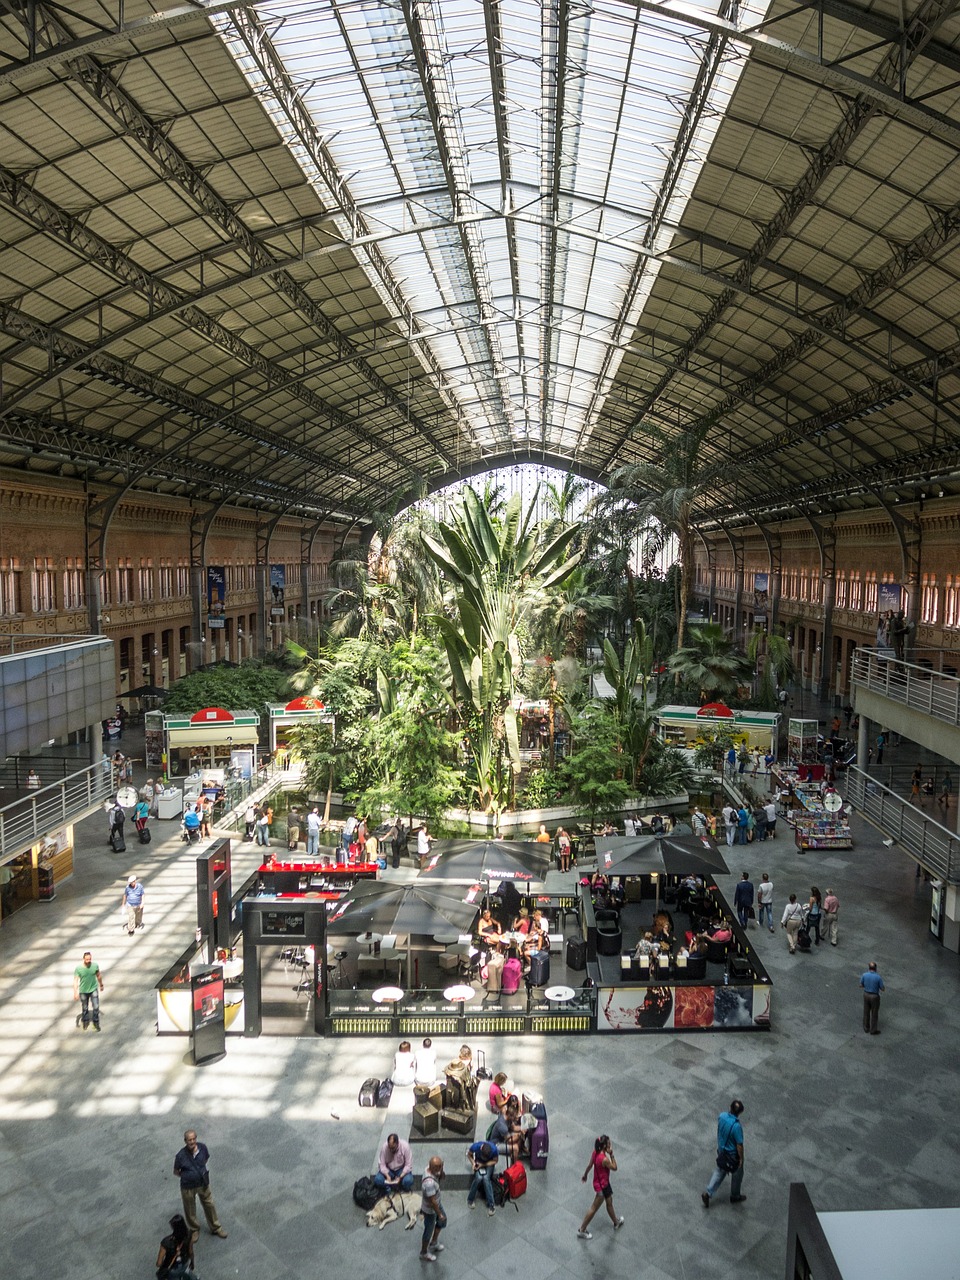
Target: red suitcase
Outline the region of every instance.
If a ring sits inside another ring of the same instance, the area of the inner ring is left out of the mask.
[[[503,1174],[508,1198],[515,1201],[525,1193],[527,1184],[526,1169],[518,1160],[506,1168]]]

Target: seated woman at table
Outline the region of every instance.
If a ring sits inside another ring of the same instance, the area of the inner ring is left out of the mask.
[[[697,936],[695,940],[698,951],[706,952],[707,944],[712,941],[722,945],[729,944],[732,940],[732,931],[727,923],[721,918],[708,925],[706,930]]]
[[[482,912],[480,921],[477,927],[477,931],[481,936],[492,935],[498,935],[502,932],[500,924],[493,918],[489,909],[486,909]]]
[[[401,1042],[394,1058],[392,1077],[393,1083],[398,1086],[411,1085],[416,1081],[416,1055],[413,1053],[411,1043],[405,1040]]]
[[[639,959],[642,955],[651,956],[659,953],[659,943],[654,940],[653,935],[651,931],[646,931],[637,944],[634,953],[634,958]]]
[[[521,908],[519,913],[516,918],[512,921],[511,928],[513,932],[526,935],[530,931],[531,923],[527,908]]]
[[[523,967],[517,945],[511,944],[503,968],[501,982],[501,989],[504,994],[515,994],[519,987],[523,971]]]
[[[654,940],[670,949],[675,940],[672,920],[668,912],[661,911],[654,918],[653,936]]]

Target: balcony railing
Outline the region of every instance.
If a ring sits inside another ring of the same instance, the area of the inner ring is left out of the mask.
[[[920,863],[935,876],[947,883],[960,884],[960,836],[952,832],[863,770],[853,767],[848,770],[845,792],[845,799],[862,815],[899,843],[906,853]]]
[[[869,689],[903,705],[922,712],[953,726],[960,726],[960,678],[934,671],[931,664],[907,662],[874,650],[860,648],[855,652],[852,667],[853,683]]]
[[[55,648],[78,644],[87,644],[104,640],[104,636],[91,634],[24,633],[0,630],[0,657],[20,654],[42,648]]]
[[[77,821],[113,795],[113,787],[109,762],[105,761],[77,771],[58,782],[43,788],[0,809],[0,860],[23,853],[58,827]]]

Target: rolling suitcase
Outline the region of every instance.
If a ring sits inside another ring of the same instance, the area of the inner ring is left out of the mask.
[[[503,1176],[508,1198],[515,1201],[525,1193],[527,1185],[526,1170],[520,1162],[516,1161],[505,1169]]]
[[[110,834],[110,846],[115,853],[120,853],[125,852],[126,848],[125,842],[122,831],[118,828],[114,828]]]
[[[139,841],[142,845],[146,845],[150,843],[152,838],[150,830],[146,827],[145,827],[137,833]]]
[[[485,1050],[476,1050],[475,1059],[474,1075],[477,1080],[482,1080],[493,1079],[493,1074],[485,1065]]]
[[[545,1105],[541,1099],[532,1103],[531,1108],[531,1114],[537,1121],[537,1125],[530,1138],[530,1169],[546,1169],[549,1150],[549,1139],[547,1115]]]
[[[586,967],[586,942],[584,938],[574,936],[567,941],[566,954],[566,963],[568,968],[577,971],[583,971]]]
[[[529,982],[532,987],[543,987],[550,981],[550,956],[546,953],[538,952],[532,956],[529,974]]]
[[[358,1098],[358,1102],[361,1107],[376,1107],[377,1101],[380,1085],[380,1079],[371,1077],[366,1079],[360,1087]]]

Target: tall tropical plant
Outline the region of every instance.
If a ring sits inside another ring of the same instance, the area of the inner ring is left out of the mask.
[[[687,645],[679,649],[669,660],[668,667],[702,696],[703,701],[715,697],[727,697],[735,693],[741,683],[748,682],[752,673],[752,664],[721,626],[712,623],[691,628]]]
[[[664,534],[671,534],[677,539],[677,560],[680,569],[677,605],[677,643],[680,648],[685,643],[686,618],[692,593],[694,530],[693,515],[695,504],[710,482],[712,473],[701,458],[704,431],[686,431],[674,437],[655,424],[646,423],[644,428],[656,451],[655,460],[621,467],[613,473],[609,490],[593,508],[601,520],[616,518],[622,536],[628,531],[646,535],[649,547],[656,547],[658,529]]]
[[[512,495],[499,518],[492,516],[475,490],[467,486],[449,518],[439,523],[436,536],[423,534],[423,545],[441,571],[451,593],[446,608],[434,618],[446,649],[454,693],[462,716],[472,758],[478,806],[497,817],[506,805],[513,780],[521,769],[517,717],[511,705],[522,660],[521,631],[544,591],[568,578],[579,562],[579,554],[566,555],[577,531],[572,525],[545,542],[533,519],[535,500],[523,513],[519,494]]]

